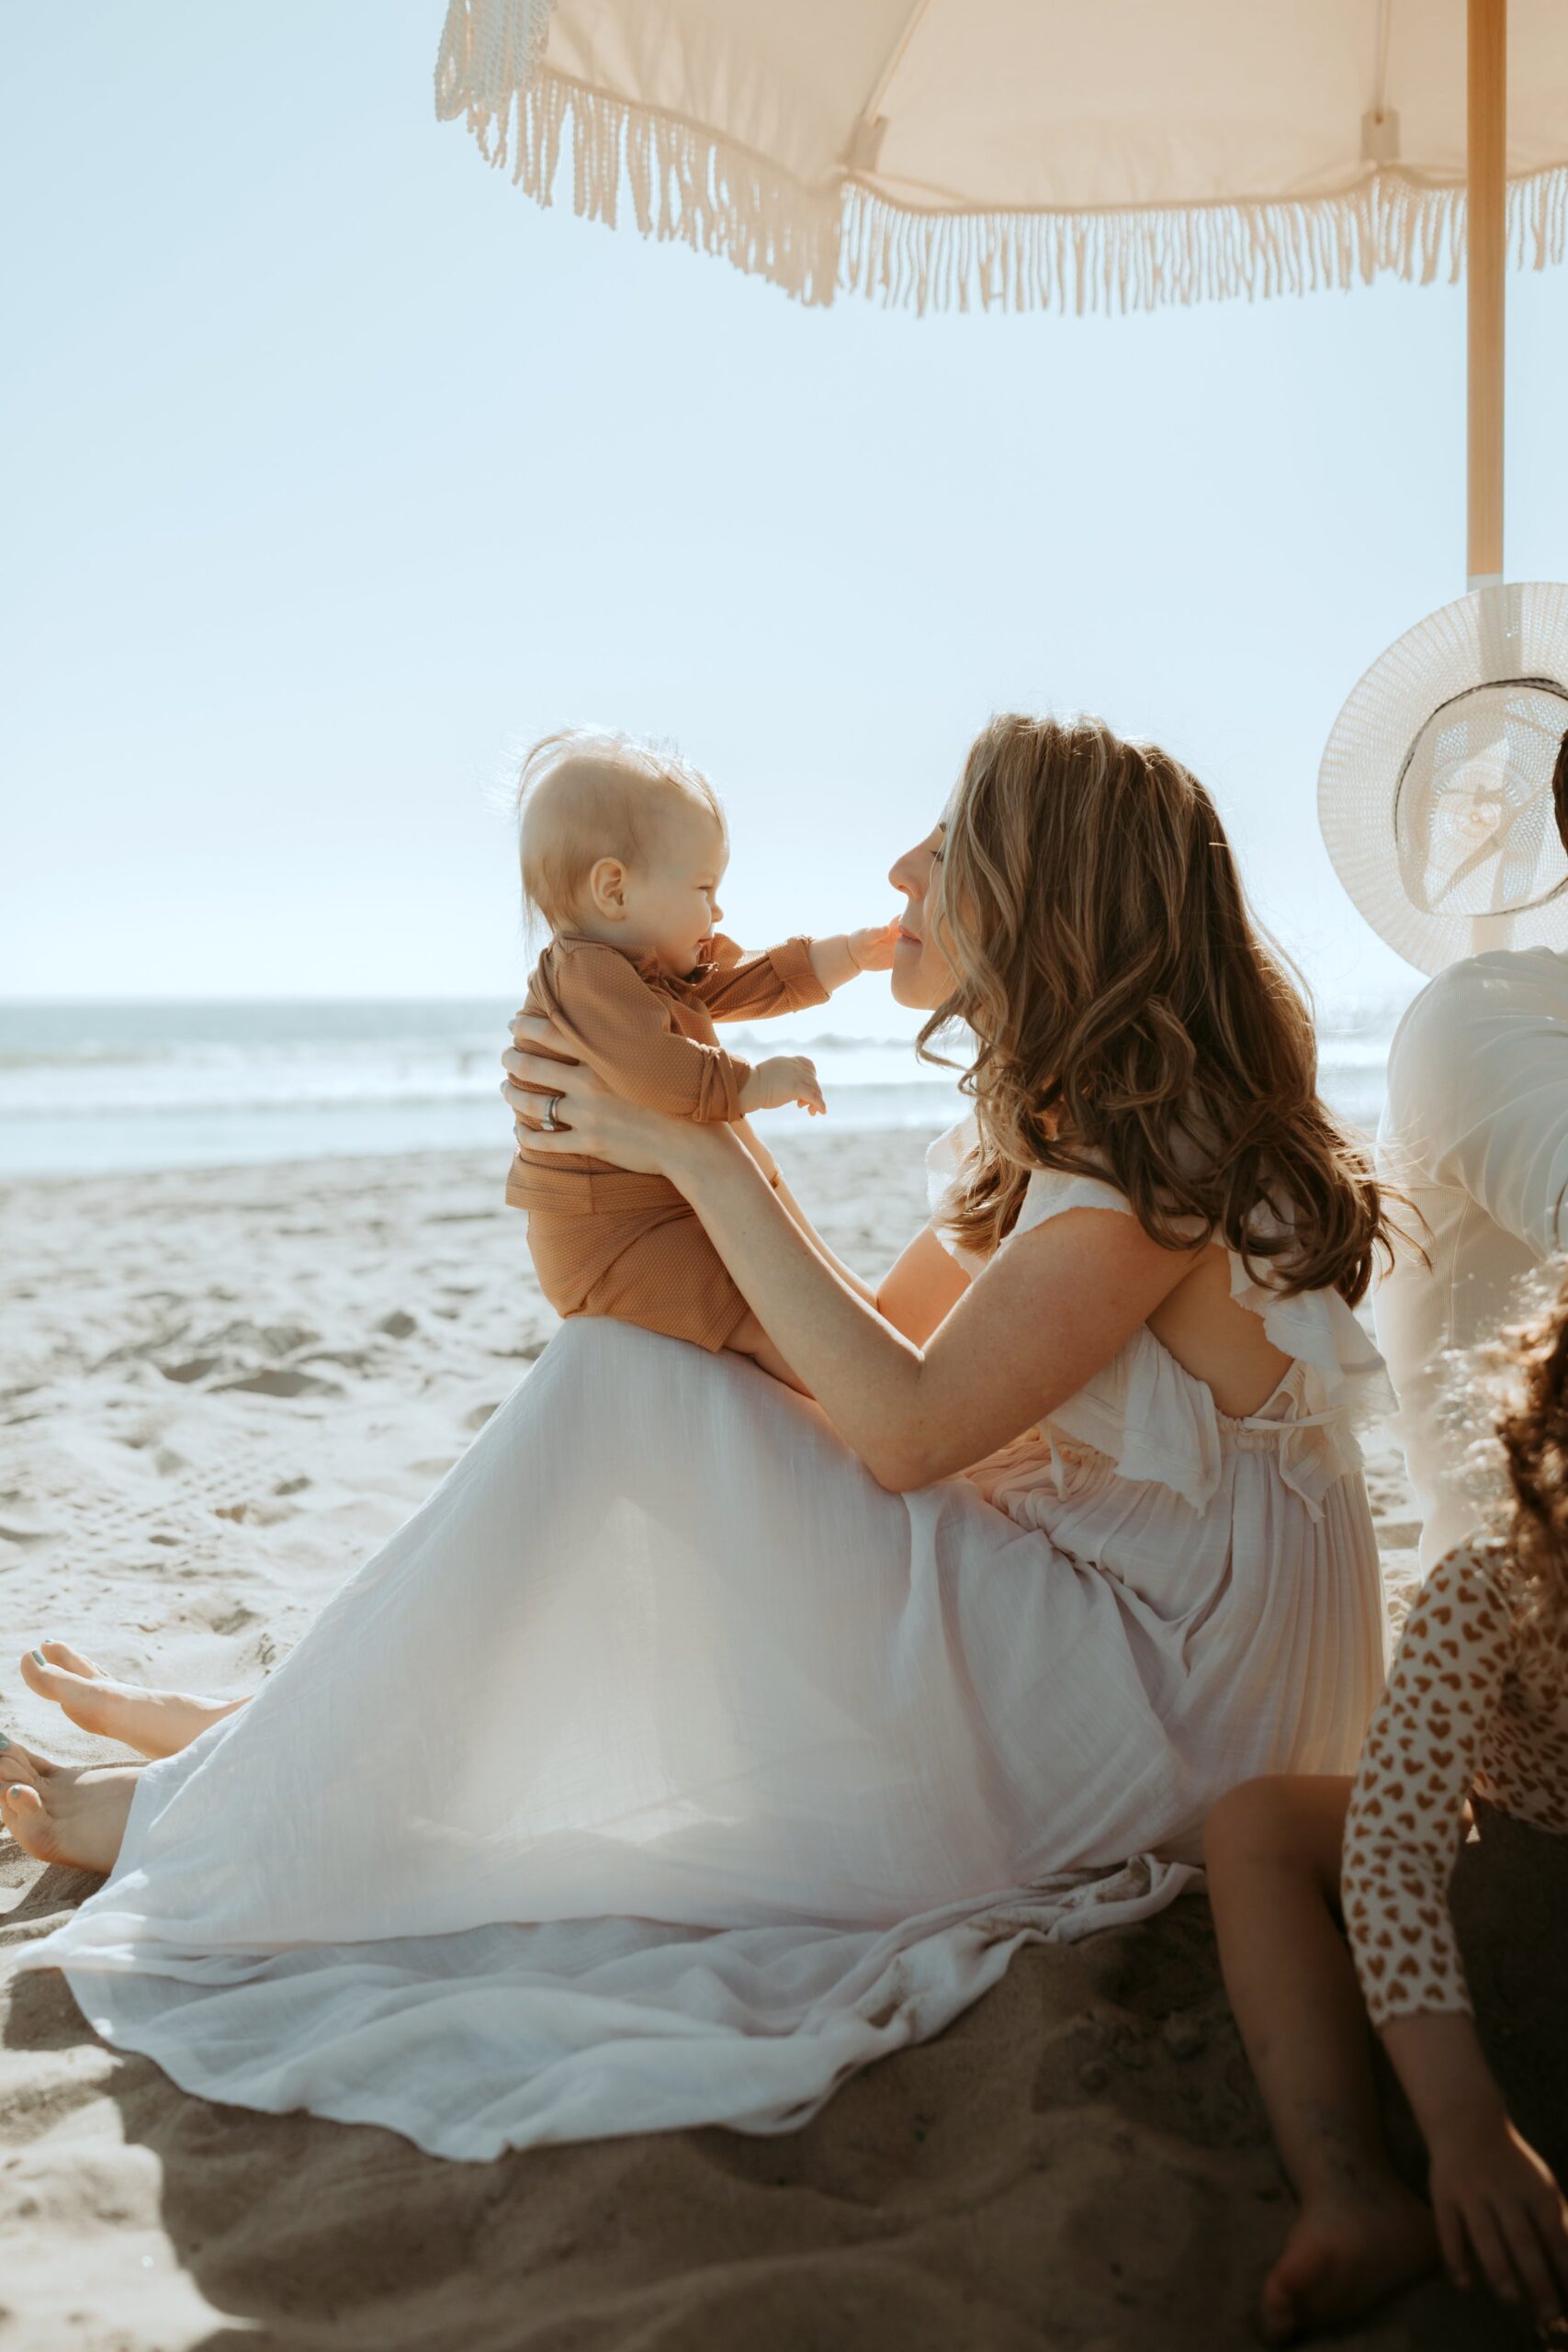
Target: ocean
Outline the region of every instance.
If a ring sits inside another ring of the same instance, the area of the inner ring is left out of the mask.
[[[497,1091],[512,1005],[497,1000],[0,1003],[0,1178],[267,1162],[307,1158],[510,1146],[510,1125]],[[821,1025],[821,1014],[726,1031],[726,1040],[749,1059],[788,1050],[812,1055],[829,1106],[824,1127],[844,1131],[941,1125],[962,1109],[952,1074],[918,1064],[908,1039],[850,1037]],[[1359,1125],[1374,1126],[1381,1105],[1387,1046],[1397,1008],[1372,1007],[1320,1026],[1321,1080],[1327,1100]],[[764,1133],[808,1125],[803,1111],[762,1114]]]

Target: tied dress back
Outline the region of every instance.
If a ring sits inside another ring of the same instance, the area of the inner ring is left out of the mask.
[[[509,2147],[713,2122],[760,2132],[798,2125],[858,2066],[939,2030],[1000,1975],[1017,1947],[1151,1914],[1190,1882],[1205,1814],[1224,1789],[1259,1771],[1349,1772],[1384,1666],[1383,1597],[1353,1421],[1388,1404],[1380,1361],[1343,1301],[1326,1292],[1283,1302],[1233,1258],[1231,1289],[1293,1362],[1259,1413],[1230,1419],[1145,1329],[1062,1408],[971,1474],[902,1495],[881,1489],[816,1408],[745,1363],[603,1319],[570,1323],[425,1503],[336,1595],[252,1703],[142,1775],[115,1873],[62,1928],[17,1958],[62,1967],[88,2020],[112,2042],[151,2054],[182,2086],[219,2101],[380,2123],[447,2157],[484,2160]],[[1036,1173],[1017,1231],[1074,1208],[1132,1213],[1108,1183]],[[938,1195],[965,1148],[963,1128],[932,1148]]]

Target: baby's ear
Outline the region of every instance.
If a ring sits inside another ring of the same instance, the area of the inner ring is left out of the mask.
[[[604,857],[596,861],[590,870],[587,879],[587,896],[594,910],[601,918],[613,921],[622,919],[626,915],[626,892],[629,876],[622,861],[612,857]]]

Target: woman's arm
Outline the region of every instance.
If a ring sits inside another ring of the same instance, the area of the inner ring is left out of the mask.
[[[876,1291],[874,1302],[883,1318],[918,1346],[922,1348],[970,1286],[970,1277],[943,1245],[932,1226],[928,1225],[908,1243]]]
[[[687,1198],[770,1339],[876,1478],[891,1489],[912,1487],[952,1475],[980,1460],[1072,1395],[1117,1352],[1191,1269],[1194,1254],[1155,1244],[1134,1217],[1118,1210],[1076,1209],[1015,1238],[960,1297],[923,1347],[888,1325],[849,1279],[817,1252],[731,1130],[662,1118],[612,1094],[591,1074],[570,1074],[561,1089],[560,1134],[529,1134],[530,1149],[577,1151],[667,1176]],[[502,1089],[514,1111],[526,1115],[534,1106],[527,1078],[536,1068],[524,1049],[505,1058],[524,1084]],[[548,1040],[547,1029],[521,1020],[513,1028],[519,1046]]]
[[[783,1205],[816,1256],[868,1305],[876,1305],[876,1295],[871,1283],[842,1261],[817,1231],[809,1217],[776,1169],[774,1160],[772,1186],[774,1198]]]
[[[963,1471],[1068,1397],[1118,1351],[1191,1266],[1191,1254],[1161,1250],[1132,1217],[1118,1211],[1075,1210],[1020,1237],[966,1290],[922,1348],[894,1329],[821,1262],[805,1253],[798,1235],[748,1156],[723,1130],[691,1130],[673,1148],[668,1171],[687,1198],[767,1334],[881,1484],[898,1490]]]
[[[917,1345],[923,1345],[968,1287],[970,1279],[942,1243],[930,1225],[913,1238],[877,1285],[873,1285],[843,1262],[820,1236],[782,1177],[774,1177],[773,1191],[820,1259],[885,1320]]]
[[[750,1151],[770,1180],[776,1194],[818,1255],[861,1297],[917,1340],[925,1339],[965,1285],[967,1281],[929,1230],[910,1243],[884,1280],[881,1292],[840,1260],[822,1238],[780,1173],[774,1155],[748,1125]],[[528,1076],[539,1087],[544,1083],[544,1066],[525,1070],[525,1057],[513,1053],[506,1065],[513,1077]],[[517,1141],[521,1148],[533,1148],[538,1130],[530,1117],[516,1119]],[[536,1019],[521,1012],[514,1020],[514,1036],[525,1039],[541,1032]],[[512,1088],[513,1110],[520,1110],[523,1089]],[[575,1056],[568,1066],[579,1067]],[[894,1304],[888,1304],[890,1284]]]

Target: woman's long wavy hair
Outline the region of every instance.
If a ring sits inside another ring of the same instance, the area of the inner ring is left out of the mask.
[[[1123,741],[1100,720],[997,717],[975,741],[946,822],[934,918],[955,985],[919,1033],[922,1055],[950,1023],[966,1023],[978,1048],[960,1084],[975,1102],[980,1142],[951,1195],[945,1221],[963,1245],[987,1253],[1012,1229],[1032,1169],[1106,1174],[1126,1194],[1145,1231],[1167,1246],[1191,1243],[1190,1218],[1247,1257],[1284,1295],[1330,1287],[1354,1304],[1367,1292],[1378,1250],[1392,1253],[1392,1233],[1367,1151],[1318,1099],[1314,1024],[1301,987],[1250,918],[1231,848],[1208,792],[1178,761],[1157,748]]]

